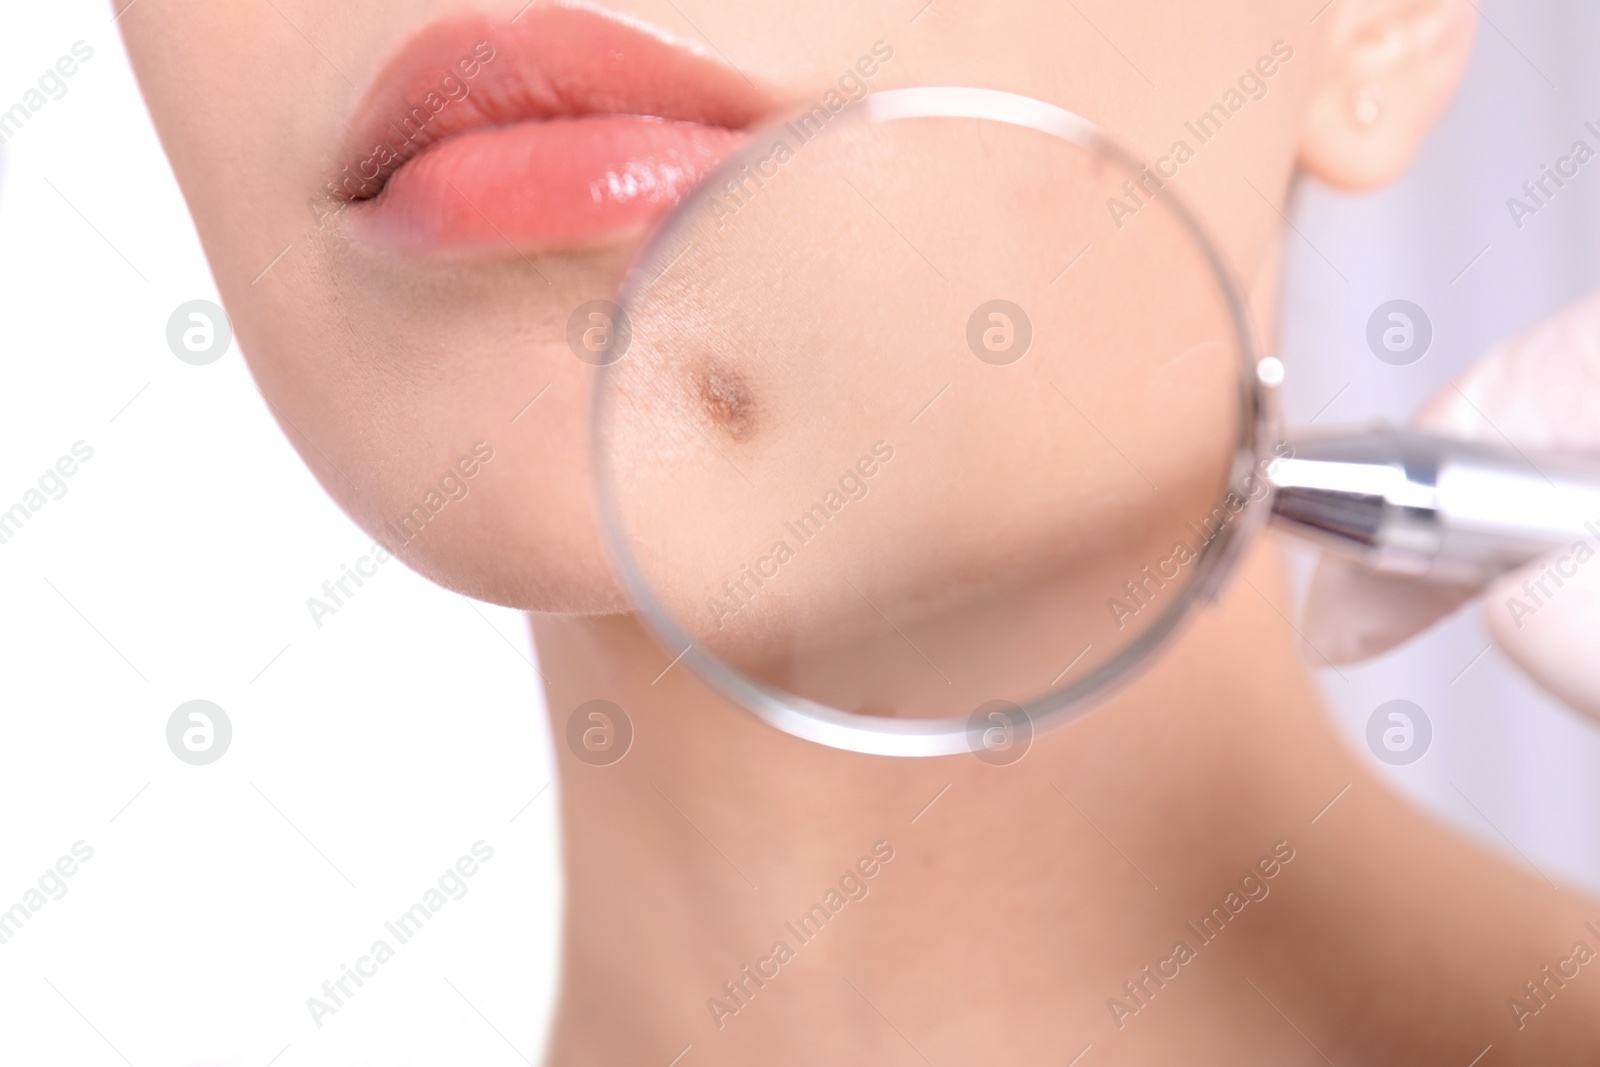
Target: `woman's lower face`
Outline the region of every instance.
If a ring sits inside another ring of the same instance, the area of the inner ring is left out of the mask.
[[[143,88],[194,215],[244,353],[285,431],[330,493],[374,536],[431,579],[478,597],[535,611],[610,611],[625,607],[597,537],[587,443],[596,368],[575,354],[568,329],[587,303],[612,298],[649,225],[751,126],[796,107],[898,86],[948,84],[1003,88],[1077,110],[1153,161],[1184,140],[1194,151],[1177,180],[1248,283],[1260,279],[1272,257],[1279,219],[1255,189],[1282,201],[1298,150],[1297,123],[1314,72],[1318,29],[1288,0],[1195,5],[990,5],[944,0],[929,5],[623,4],[283,4],[238,9],[169,0],[121,20]],[[875,254],[869,232],[841,228],[820,238],[841,265]],[[1231,92],[1247,105],[1204,145],[1186,128]],[[895,190],[894,217],[910,217],[939,190],[926,179]],[[1021,237],[1020,255],[1056,259],[1062,237],[1042,229]],[[469,479],[457,467],[475,448],[494,455]],[[1127,368],[1126,392],[1144,387],[1139,367]],[[450,501],[419,529],[425,506]],[[970,431],[951,422],[946,448]],[[758,396],[779,385],[756,380]]]
[[[738,716],[680,670],[634,626],[601,542],[589,448],[596,369],[588,311],[612,298],[654,223],[752,127],[788,110],[893,87],[946,84],[1006,89],[1077,111],[1167,167],[1254,298],[1259,335],[1268,336],[1283,208],[1298,159],[1355,149],[1306,138],[1351,13],[1323,16],[1297,0],[1185,3],[674,3],[389,3],[218,5],[192,0],[143,0],[120,20],[145,96],[192,211],[238,337],[267,402],[322,485],[376,539],[440,585],[533,612],[556,732],[583,701],[607,697],[636,710],[636,752],[613,769],[564,758],[568,875],[567,981],[555,1047],[565,1062],[659,1053],[664,1064],[687,1042],[712,1059],[719,1035],[744,1027],[720,1055],[802,1060],[820,1018],[830,1055],[914,1062],[992,1050],[1065,1063],[1091,1043],[1111,1063],[1202,1048],[1268,1049],[1272,1063],[1314,1058],[1240,989],[1196,977],[1196,1000],[1141,976],[1144,963],[1169,969],[1180,918],[1276,856],[1278,911],[1197,961],[1269,983],[1287,1014],[1303,1011],[1314,1036],[1369,1025],[1359,1048],[1375,1062],[1416,1062],[1382,1052],[1429,1046],[1350,989],[1447,980],[1448,953],[1397,961],[1376,950],[1348,950],[1314,980],[1266,941],[1337,953],[1315,925],[1364,923],[1388,940],[1457,879],[1482,882],[1442,911],[1466,923],[1540,894],[1406,814],[1363,777],[1324,728],[1281,616],[1270,554],[1255,561],[1252,581],[1145,682],[1090,720],[1044,739],[1020,771],[945,761],[887,762],[809,747]],[[782,432],[770,414],[787,383],[735,358],[685,379],[736,455]],[[888,908],[875,919],[786,945],[795,958],[775,961],[772,939],[848,866],[872,893],[842,911]],[[1403,892],[1372,895],[1349,872],[1372,854],[1428,868]],[[859,264],[874,248],[866,229],[843,227],[806,237],[838,264]],[[942,511],[938,548],[986,545],[987,513]],[[895,217],[913,217],[939,201],[937,174],[895,186]],[[1486,954],[1504,969],[1548,927],[1502,925]],[[1110,289],[1096,306],[1160,325],[1161,303]],[[1220,405],[1198,404],[1165,428],[1179,442],[1214,430]],[[1317,806],[1358,779],[1345,829],[1312,828]],[[1145,390],[1151,368],[1130,360],[1103,369],[1107,393]],[[1072,258],[1044,227],[1016,234],[1018,257]],[[928,420],[930,448],[960,453],[972,425]],[[1030,470],[998,466],[988,491],[1024,499]],[[1381,23],[1404,6],[1350,0],[1343,7]],[[737,957],[768,976],[766,988],[725,965]],[[1419,1011],[1434,1020],[1454,1003],[1442,991]],[[669,418],[655,428],[665,440],[697,429]],[[1145,1022],[1147,1037],[1106,1045]],[[1553,917],[1572,900],[1539,899]]]

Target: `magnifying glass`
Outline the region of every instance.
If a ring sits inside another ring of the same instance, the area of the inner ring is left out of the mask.
[[[1372,432],[1286,444],[1276,416],[1282,364],[1258,353],[1245,304],[1218,250],[1166,180],[1077,114],[1015,94],[974,88],[918,88],[878,92],[834,112],[821,105],[757,132],[678,207],[628,273],[596,387],[593,442],[599,506],[606,541],[633,602],[668,652],[736,702],[785,732],[840,749],[902,757],[969,753],[1002,764],[1025,752],[1033,735],[1080,714],[1133,676],[1221,586],[1242,547],[1277,507],[1298,530],[1395,569],[1424,574],[1436,563],[1525,558],[1550,530],[1427,538],[1471,521],[1459,492],[1428,513],[1427,481],[1464,462],[1415,438]],[[1464,463],[1528,487],[1541,472],[1483,449]]]

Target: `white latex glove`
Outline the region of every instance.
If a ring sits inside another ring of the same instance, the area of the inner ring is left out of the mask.
[[[1312,581],[1302,632],[1316,653],[1338,665],[1368,658],[1394,647],[1480,594],[1491,634],[1504,652],[1547,690],[1577,709],[1600,719],[1600,536],[1587,536],[1582,550],[1575,544],[1479,590],[1374,576],[1346,562],[1324,557]],[[1600,298],[1597,294],[1486,354],[1457,381],[1434,396],[1413,419],[1418,430],[1517,447],[1526,452],[1590,453],[1600,460]],[[1559,564],[1561,585],[1548,572]]]

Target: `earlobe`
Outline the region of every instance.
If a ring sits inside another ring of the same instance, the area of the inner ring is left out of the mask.
[[[1321,68],[1307,104],[1300,156],[1303,169],[1342,189],[1373,189],[1395,179],[1409,164],[1424,137],[1452,97],[1469,60],[1477,15],[1470,0],[1340,0],[1325,16],[1331,23],[1323,28]]]

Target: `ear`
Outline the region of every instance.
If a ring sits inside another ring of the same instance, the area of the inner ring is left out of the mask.
[[[1470,56],[1477,12],[1471,0],[1338,0],[1324,13],[1321,65],[1308,104],[1299,163],[1305,170],[1338,187],[1360,190],[1381,186],[1399,175],[1409,164],[1424,137],[1455,92]]]

